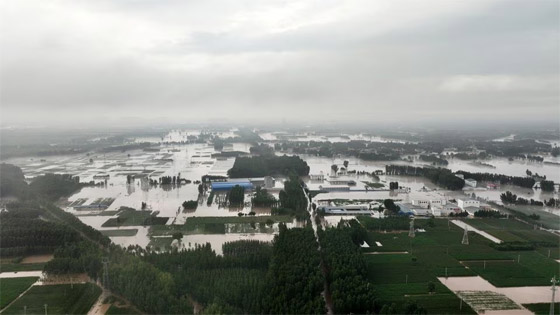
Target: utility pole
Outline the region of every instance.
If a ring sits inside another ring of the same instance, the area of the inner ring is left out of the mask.
[[[44,304],[45,315],[49,314],[48,313],[47,311],[48,305],[47,304]]]
[[[410,222],[410,227],[409,234],[408,236],[412,238],[416,237],[415,236],[414,221],[414,217]]]
[[[550,310],[549,314],[552,315],[554,315],[555,297],[556,285],[558,282],[558,280],[556,280],[556,276],[554,276],[551,280],[552,286],[551,291],[552,289],[552,298],[550,306]]]
[[[465,245],[469,245],[468,234],[468,228],[469,227],[465,226],[464,235],[463,234],[462,244]]]

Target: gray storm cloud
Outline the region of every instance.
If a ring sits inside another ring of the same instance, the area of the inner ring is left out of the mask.
[[[372,121],[380,117],[387,119],[415,119],[419,117],[476,119],[482,116],[493,119],[523,119],[530,116],[536,119],[559,119],[559,1],[333,1],[63,1],[2,1],[0,91],[2,124],[44,122],[87,122],[108,117],[166,117],[172,121],[190,121],[221,118],[274,120],[307,117],[313,120]]]

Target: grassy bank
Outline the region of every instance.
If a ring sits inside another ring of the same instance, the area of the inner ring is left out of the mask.
[[[0,264],[0,272],[10,272],[31,271],[36,271],[43,270],[44,267],[46,263],[28,263],[24,264],[18,263],[4,263]]]
[[[14,300],[23,292],[39,279],[36,277],[23,277],[21,278],[5,278],[0,281],[0,309],[2,309]]]
[[[121,237],[134,236],[137,234],[138,230],[139,229],[118,229],[114,230],[101,230],[100,232],[104,235],[110,237]]]
[[[86,314],[98,298],[101,293],[101,289],[97,285],[90,283],[84,284],[74,284],[72,289],[71,284],[55,285],[34,286],[24,295],[17,300],[8,308],[3,312],[7,314],[24,314],[24,306],[27,306],[27,314],[41,314],[45,313],[44,305],[47,304],[47,310],[49,314]]]

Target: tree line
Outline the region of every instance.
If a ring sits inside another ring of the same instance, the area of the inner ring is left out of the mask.
[[[254,196],[251,200],[253,206],[262,207],[270,207],[277,206],[278,201],[273,195],[269,194],[267,190],[260,187],[257,187],[255,191],[255,195]]]
[[[405,165],[386,165],[386,175],[391,175],[422,176],[427,178],[435,184],[436,184],[450,190],[459,190],[463,188],[465,183],[464,180],[454,175],[449,169],[440,168],[417,167]]]
[[[335,313],[341,314],[358,313],[362,314],[367,313],[373,313],[375,310],[375,297],[372,289],[370,289],[367,279],[367,267],[359,246],[364,242],[367,237],[367,233],[355,219],[348,222],[341,221],[337,228],[328,228],[325,230],[319,230],[319,238],[321,245],[321,251],[327,272],[327,281],[331,294]]]
[[[508,184],[526,188],[531,188],[535,185],[535,180],[530,177],[510,176],[501,174],[485,173],[472,173],[464,171],[458,171],[457,174],[463,174],[465,178],[471,178],[479,181],[496,182],[500,182],[500,184]]]
[[[284,182],[284,189],[280,191],[279,198],[280,208],[272,208],[272,215],[293,215],[299,220],[303,220],[309,218],[309,214],[307,210],[308,200],[304,192],[301,180],[296,176],[292,176]]]
[[[420,155],[419,157],[422,161],[429,162],[435,165],[448,165],[448,161],[447,160],[434,155]]]
[[[287,229],[285,225],[281,223],[279,234],[274,238],[272,257],[266,279],[265,289],[267,294],[263,302],[261,313],[288,314],[299,314],[326,313],[325,305],[321,293],[323,289],[324,279],[319,267],[320,261],[318,245],[311,227]]]
[[[306,162],[297,156],[281,156],[267,155],[265,156],[243,157],[237,158],[232,168],[228,171],[228,175],[232,178],[255,177],[259,177],[275,175],[285,175],[296,174],[300,176],[304,176],[309,174],[309,167]]]

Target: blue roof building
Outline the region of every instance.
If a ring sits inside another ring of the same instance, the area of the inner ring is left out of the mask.
[[[212,182],[211,185],[212,190],[219,191],[223,191],[230,190],[237,185],[242,187],[245,189],[253,189],[253,185],[251,182],[247,181],[229,182],[230,181],[226,182]]]

